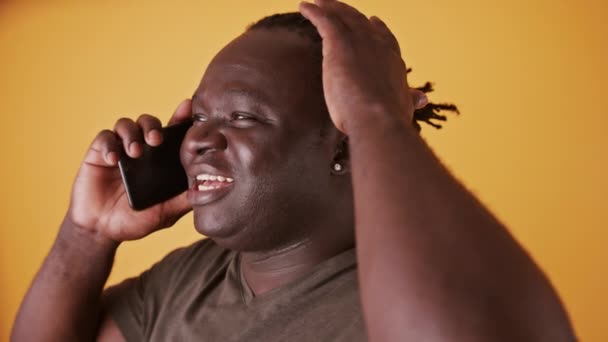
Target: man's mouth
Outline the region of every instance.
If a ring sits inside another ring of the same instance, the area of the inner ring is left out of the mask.
[[[225,175],[203,173],[197,175],[193,181],[188,192],[188,196],[190,203],[194,206],[201,206],[209,204],[222,198],[228,194],[233,188],[235,183],[234,179]]]
[[[219,175],[205,174],[200,174],[196,176],[196,180],[194,183],[195,188],[199,191],[209,191],[218,189],[229,186],[234,182],[234,179],[229,177]]]

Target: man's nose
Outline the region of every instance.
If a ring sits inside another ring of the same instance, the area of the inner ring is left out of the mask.
[[[227,141],[226,137],[222,131],[219,123],[207,122],[198,126],[196,122],[192,128],[188,138],[184,143],[186,144],[186,150],[193,155],[201,155],[208,152],[219,151],[225,150],[227,147]]]

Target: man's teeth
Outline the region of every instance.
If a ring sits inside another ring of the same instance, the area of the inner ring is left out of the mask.
[[[201,191],[205,191],[209,190],[216,189],[220,188],[220,186],[212,186],[198,185],[198,190]]]
[[[210,180],[213,181],[226,182],[231,183],[235,180],[229,177],[220,176],[207,174],[201,174],[196,177],[197,180],[202,181]]]

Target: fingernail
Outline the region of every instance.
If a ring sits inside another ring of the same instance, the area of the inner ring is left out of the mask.
[[[140,154],[141,150],[140,144],[138,142],[134,141],[129,144],[129,150],[131,154],[132,157],[138,156]]]
[[[149,131],[148,135],[148,139],[150,143],[156,144],[160,144],[162,141],[162,135],[160,131],[156,129],[152,129],[154,130]]]
[[[305,9],[310,8],[312,4],[306,1],[301,1],[299,5],[300,10],[301,9]]]
[[[115,165],[116,164],[118,160],[118,156],[117,156],[116,152],[110,152],[106,154],[106,162],[111,165]]]
[[[186,104],[190,99],[184,99],[178,106],[177,110],[175,111],[181,111]]]

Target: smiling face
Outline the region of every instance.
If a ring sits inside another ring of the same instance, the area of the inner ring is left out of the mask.
[[[181,153],[181,159],[190,181],[189,198],[193,206],[196,229],[225,247],[243,251],[258,251],[278,248],[307,239],[311,234],[319,234],[352,217],[350,198],[350,181],[348,175],[335,175],[330,172],[339,137],[328,116],[322,95],[320,76],[321,64],[313,57],[310,40],[286,30],[251,30],[237,38],[222,50],[210,64],[193,98],[193,112],[194,124],[185,137]]]

